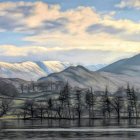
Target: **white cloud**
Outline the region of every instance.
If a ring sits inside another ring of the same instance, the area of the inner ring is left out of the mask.
[[[128,7],[129,8],[133,8],[140,9],[140,0],[121,0],[121,2],[120,3],[116,5],[116,7],[123,8]]]
[[[140,22],[135,22],[130,20],[122,19],[118,20],[114,19],[115,11],[109,13],[108,15],[99,13],[94,9],[90,7],[79,7],[71,10],[61,11],[61,7],[58,5],[48,5],[47,3],[41,2],[6,2],[0,3],[0,15],[1,19],[0,24],[0,31],[3,32],[10,31],[28,34],[21,40],[32,42],[32,46],[19,47],[8,45],[0,46],[0,52],[3,57],[17,58],[30,59],[45,59],[49,57],[51,59],[63,59],[72,60],[77,56],[77,60],[83,59],[87,61],[93,61],[98,57],[93,57],[92,59],[87,56],[89,52],[91,58],[94,53],[100,54],[99,52],[107,54],[107,51],[110,55],[110,58],[106,62],[113,61],[116,57],[120,57],[121,55],[132,54],[140,52],[140,41],[138,37],[140,34]],[[100,29],[96,33],[93,28],[88,28],[95,25],[95,28],[97,24]],[[135,6],[139,7],[139,3],[135,2]],[[131,2],[128,1],[124,1],[126,5]],[[92,29],[92,32],[87,32],[87,29]],[[75,54],[73,50],[79,50],[76,52],[80,54]],[[120,3],[120,7],[123,7],[124,5]],[[101,61],[105,60],[102,57],[100,60]],[[86,52],[84,57],[84,51]],[[73,53],[76,56],[72,56]],[[137,41],[134,40],[136,37]],[[113,54],[111,57],[111,53]]]
[[[106,15],[99,13],[94,9],[90,7],[80,7],[73,9],[65,11],[61,11],[61,7],[58,5],[49,5],[46,3],[40,1],[32,3],[30,2],[6,2],[0,3],[1,11],[0,13],[3,13],[0,20],[4,22],[0,23],[0,29],[2,30],[6,30],[6,26],[10,25],[8,23],[12,24],[10,26],[13,31],[20,32],[24,32],[33,33],[37,34],[45,32],[46,34],[50,34],[50,32],[52,32],[58,34],[58,32],[63,32],[63,35],[68,34],[72,36],[75,35],[80,34],[81,36],[86,34],[86,28],[87,28],[92,25],[97,24],[102,24],[105,26],[111,26],[117,29],[119,29],[126,30],[128,34],[140,32],[140,23],[138,22],[134,22],[130,20],[123,19],[119,20],[114,19],[114,17],[115,11],[111,12],[107,15]],[[129,0],[127,0],[128,3]],[[137,3],[139,2],[134,2]]]
[[[55,20],[61,16],[60,9],[59,5],[50,6],[46,3],[40,2],[35,2],[33,5],[33,9],[31,13],[32,14],[28,16],[25,20],[25,24],[27,24],[27,26],[32,28],[35,27],[41,26],[44,21],[49,20],[47,21],[51,20]]]
[[[0,57],[0,61],[8,61],[12,62],[22,61],[32,61],[49,60],[53,60],[68,61],[74,63],[90,64],[105,63],[109,63],[116,60],[118,58],[122,58],[127,56],[131,56],[131,55],[136,53],[136,51],[135,51],[132,53],[131,51],[125,52],[120,49],[121,50],[114,51],[114,49],[109,49],[112,47],[108,47],[108,50],[104,49],[104,50],[97,48],[88,48],[88,49],[85,47],[79,48],[75,48],[71,47],[63,49],[60,47],[48,48],[37,46],[19,47],[11,45],[1,45],[0,48],[0,53],[2,54]],[[138,49],[137,47],[136,49]],[[109,57],[106,57],[107,56]]]

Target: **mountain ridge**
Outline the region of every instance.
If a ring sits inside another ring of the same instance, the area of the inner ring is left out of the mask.
[[[78,66],[74,67],[70,67],[58,73],[53,73],[46,77],[41,78],[37,81],[40,83],[46,83],[51,81],[52,82],[56,82],[60,81],[64,83],[69,82],[69,84],[73,87],[87,88],[91,87],[96,91],[100,90],[104,91],[106,86],[108,86],[110,91],[116,91],[119,87],[123,86],[126,87],[129,82],[130,84],[131,85],[136,86],[138,89],[140,82],[140,81],[138,77],[129,77],[125,75],[121,75],[104,72],[94,72],[87,69],[82,66]]]
[[[70,66],[75,66],[77,65],[68,62],[54,61],[26,61],[24,62],[16,62],[18,63],[12,62],[13,63],[5,62],[0,62],[0,77],[5,78],[18,78],[23,79],[29,81],[35,81],[42,77],[44,77],[52,73],[59,72],[65,69]],[[94,66],[93,71],[97,70],[99,67],[96,69]]]
[[[28,61],[24,62],[12,63],[4,62],[0,62],[0,77],[5,78],[17,78],[26,80],[30,81],[33,80],[37,81],[36,80],[39,78],[43,76],[46,76],[51,73],[60,71],[71,65],[71,64],[67,62],[53,61],[43,61],[37,62]]]
[[[140,54],[138,54],[132,57],[120,60],[113,63],[105,67],[100,69],[100,70],[97,71],[102,72],[108,72],[118,74],[122,74],[130,76],[140,76]]]

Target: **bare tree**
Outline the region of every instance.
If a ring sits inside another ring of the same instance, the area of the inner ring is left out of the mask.
[[[139,117],[138,114],[138,98],[135,91],[134,86],[132,89],[132,96],[134,107],[135,113],[135,117],[138,118]]]
[[[112,101],[112,105],[115,110],[115,113],[116,111],[118,122],[120,119],[121,115],[121,111],[124,105],[124,100],[122,96],[122,90],[120,87],[114,95]]]
[[[134,117],[136,117],[137,119],[138,115],[138,108],[137,110],[138,102],[138,98],[135,91],[134,86],[131,90],[128,84],[127,90],[127,93],[128,107],[129,118]]]
[[[92,88],[90,92],[90,90],[87,91],[85,98],[86,105],[88,106],[89,114],[89,118],[93,118],[94,116],[94,107],[96,99],[96,98],[92,92]]]
[[[33,100],[26,100],[24,104],[21,108],[23,111],[24,118],[25,120],[27,116],[32,117],[30,118],[34,118],[35,112],[35,101]]]
[[[0,102],[0,117],[1,117],[7,114],[7,113],[11,108],[12,103],[12,99],[1,99]]]
[[[70,87],[68,83],[64,86],[64,87],[60,92],[59,98],[60,104],[60,108],[59,108],[61,112],[61,115],[66,118],[69,117],[67,118],[71,118],[70,102]]]
[[[102,96],[102,111],[104,118],[110,118],[111,116],[111,112],[112,108],[111,105],[111,101],[108,94],[108,90],[106,86],[106,89],[103,95]]]
[[[24,91],[24,84],[21,84],[20,89],[21,87],[21,92],[23,95]]]
[[[82,111],[82,107],[81,94],[81,90],[76,90],[76,109],[78,116],[79,121],[81,118]]]
[[[44,115],[46,112],[46,105],[44,101],[38,101],[35,106],[36,112],[36,114],[35,115],[40,118],[43,119]]]
[[[31,86],[32,84],[32,90],[35,91],[35,84],[32,80]]]
[[[65,98],[64,103],[65,101],[65,106],[67,110],[68,114],[67,112],[69,118],[71,118],[71,114],[70,105],[71,100],[70,102],[70,87],[68,83],[67,81],[67,83],[64,87],[62,91],[64,95]]]
[[[51,118],[52,118],[53,102],[51,98],[47,101],[47,104],[48,104],[48,117],[50,117],[51,114]],[[51,112],[49,113],[49,112]],[[50,114],[50,115],[49,114]]]
[[[138,105],[137,96],[135,92],[134,88],[131,89],[128,83],[127,88],[127,104],[128,116],[130,120],[132,117],[136,117],[137,118],[138,116],[137,105],[138,107],[137,103]]]

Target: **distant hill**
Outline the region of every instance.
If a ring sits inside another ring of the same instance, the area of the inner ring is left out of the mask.
[[[0,96],[5,96],[12,97],[19,96],[19,91],[18,90],[20,86],[20,84],[27,83],[25,81],[18,79],[12,79],[0,78]]]
[[[72,66],[68,68],[61,72],[57,73],[50,74],[49,76],[39,79],[38,82],[46,82],[51,81],[55,82],[58,81],[69,82],[71,86],[75,87],[75,86],[83,88],[87,88],[91,87],[95,90],[104,90],[107,85],[111,91],[115,91],[117,88],[122,86],[126,87],[128,82],[132,85],[139,87],[140,83],[140,78],[136,77],[132,77],[124,75],[121,75],[104,72],[94,72],[90,71],[84,67],[82,66],[78,66],[76,67]]]
[[[112,73],[125,75],[130,76],[140,76],[140,54],[139,54],[137,55],[136,55],[130,58],[120,60],[105,67],[99,70],[99,72],[108,72]]]

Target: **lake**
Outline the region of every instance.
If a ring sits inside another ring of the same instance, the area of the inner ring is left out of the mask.
[[[0,120],[0,140],[52,140],[139,140],[140,138],[140,120],[133,120],[129,121],[124,119],[119,122],[119,124],[117,120],[94,120],[83,119],[79,122],[78,120],[53,120],[48,119],[44,120],[15,120]]]

